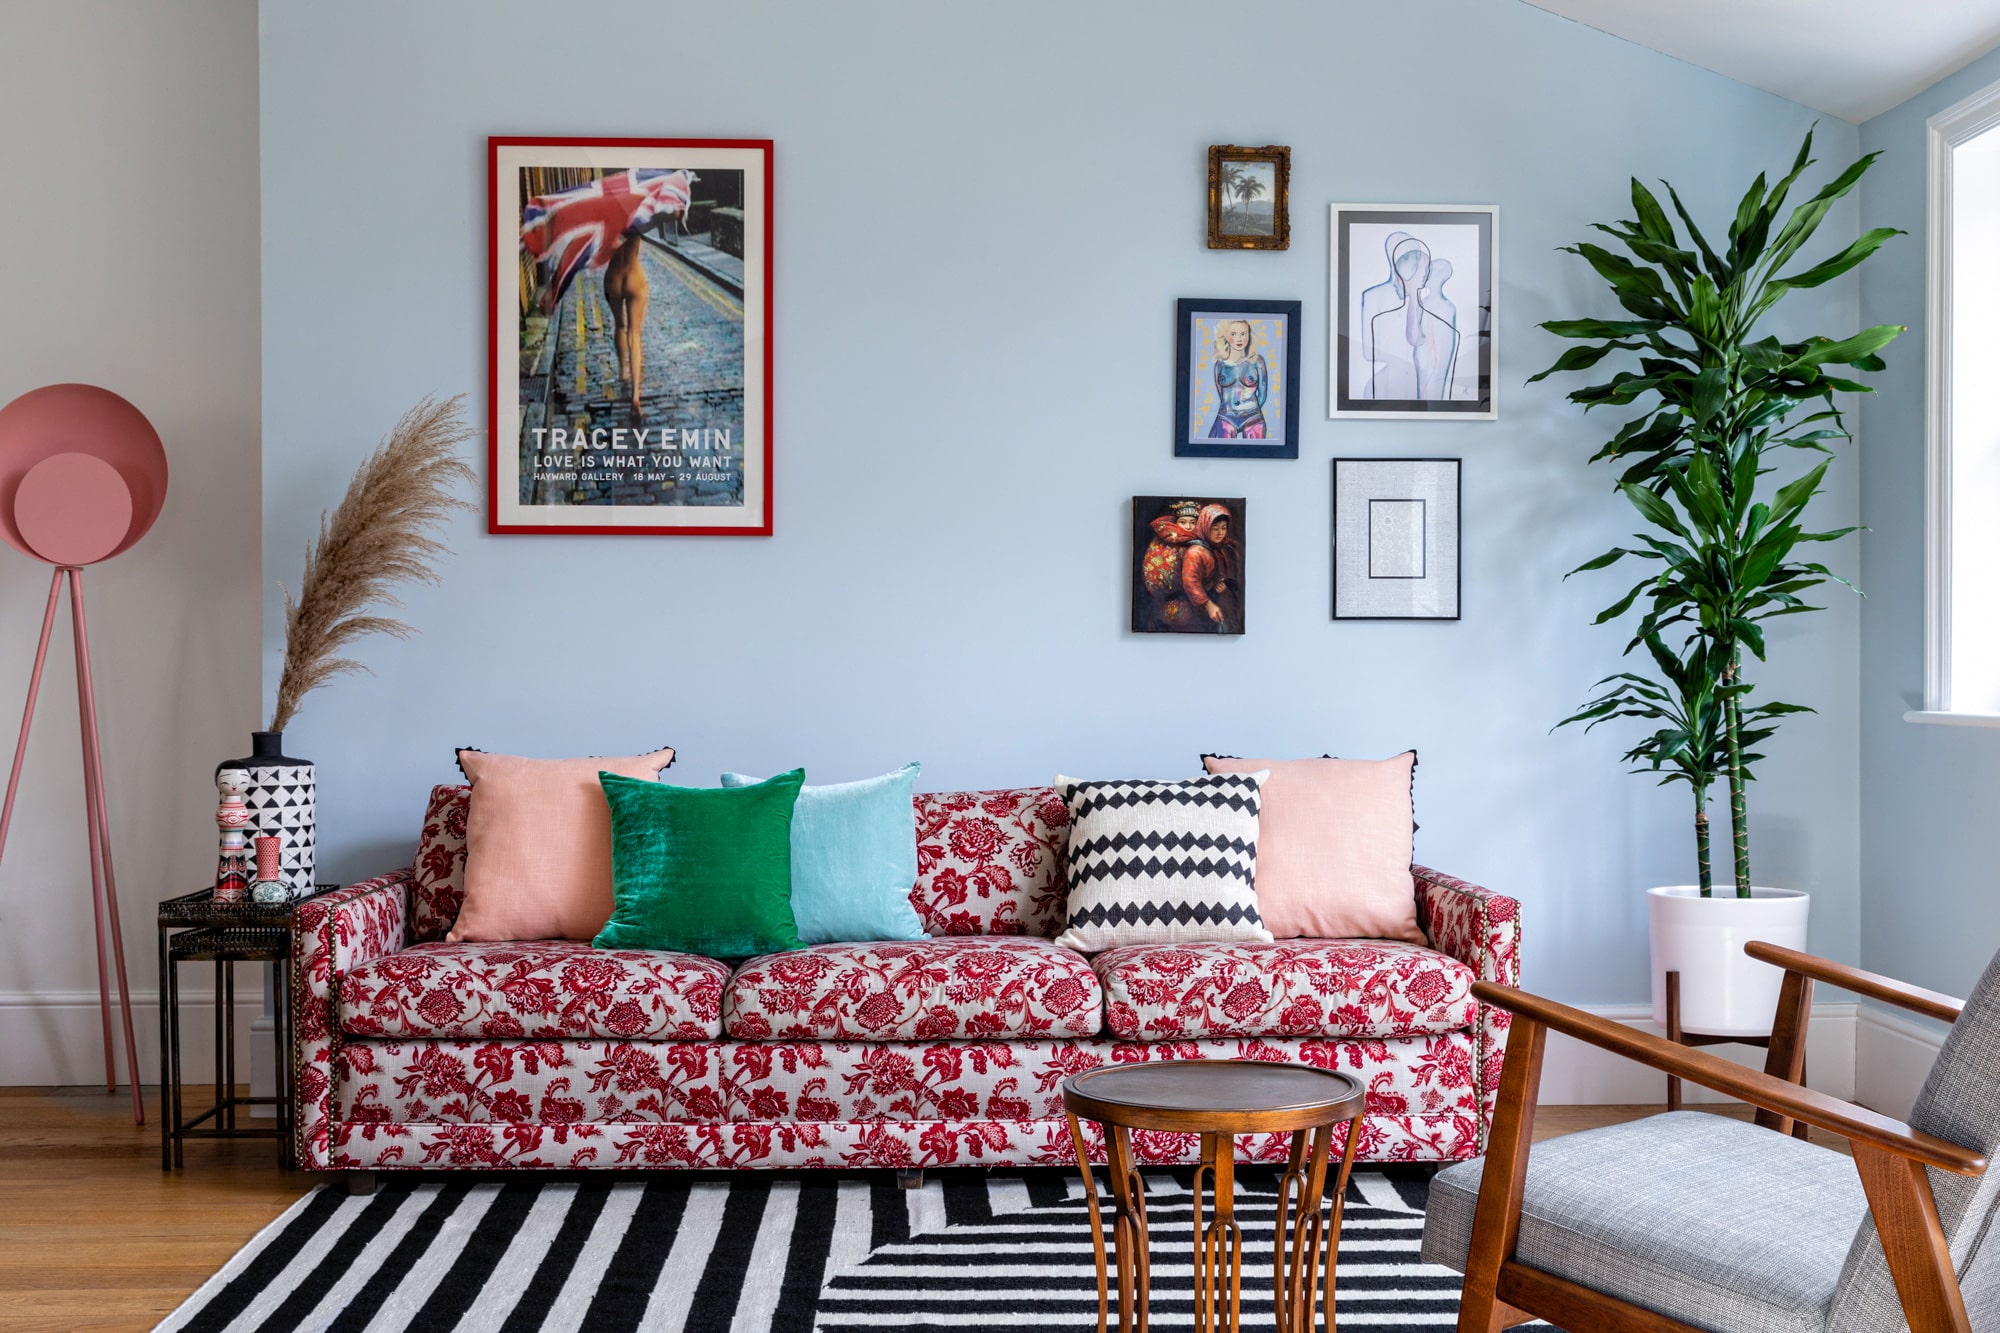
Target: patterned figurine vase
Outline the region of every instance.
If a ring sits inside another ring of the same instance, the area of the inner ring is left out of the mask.
[[[224,770],[217,773],[218,804],[215,817],[218,830],[218,859],[214,887],[216,901],[224,903],[241,902],[249,882],[245,854],[245,831],[252,819],[245,799],[251,785],[248,773],[240,770]]]
[[[312,894],[315,885],[316,773],[313,763],[282,754],[282,732],[254,732],[251,755],[218,765],[218,781],[223,773],[237,771],[249,776],[245,802],[250,814],[250,826],[257,834],[277,836],[281,841],[277,882],[283,884],[289,898],[295,900]]]
[[[281,836],[268,834],[255,837],[255,879],[250,888],[250,900],[256,904],[274,905],[288,902],[291,896],[287,887],[280,878],[283,840]]]

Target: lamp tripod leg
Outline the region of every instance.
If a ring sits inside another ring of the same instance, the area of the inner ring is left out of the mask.
[[[101,838],[95,808],[96,783],[87,717],[83,710],[86,665],[80,641],[75,638],[75,588],[72,584],[71,599],[73,639],[81,749],[81,765],[84,782],[87,851],[91,881],[95,957],[100,996],[101,1033],[107,1095],[115,1094],[117,1083],[114,1032],[111,1013],[110,966],[106,944],[105,903]],[[67,571],[58,569],[59,578]]]
[[[144,1125],[145,1117],[112,858],[109,820],[90,659],[80,569],[71,566],[68,575],[79,680],[79,701],[84,740],[87,810],[102,872],[102,893],[110,934],[110,950],[116,971],[123,1040],[136,1125]],[[107,1061],[110,1065],[109,1001],[104,1004]],[[104,943],[100,935],[100,960]]]
[[[40,684],[53,629],[58,599],[63,581],[63,572],[59,567],[53,575],[28,688],[17,745],[9,778],[5,791],[4,804],[0,804],[0,856],[4,856],[4,849],[17,794]]]

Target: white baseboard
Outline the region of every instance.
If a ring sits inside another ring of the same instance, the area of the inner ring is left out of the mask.
[[[1869,1005],[1860,1007],[1856,1032],[1856,1102],[1899,1119],[1906,1118],[1941,1046],[1945,1028],[1908,1017],[1899,1012]]]
[[[1552,1033],[1546,1050],[1539,1102],[1544,1105],[1665,1104],[1666,1076],[1598,1048]],[[1856,1085],[1856,1034],[1859,1006],[1851,1001],[1814,1005],[1807,1038],[1807,1083],[1812,1087],[1844,1100],[1853,1098]],[[1661,1036],[1664,1031],[1652,1023],[1649,1005],[1578,1006],[1593,1014]],[[1740,1063],[1761,1069],[1766,1054],[1761,1048],[1727,1044],[1704,1049]],[[1684,1100],[1693,1103],[1721,1103],[1733,1100],[1684,1082]]]
[[[102,1029],[97,991],[0,993],[0,1086],[89,1086],[100,1082],[104,1077]],[[183,1079],[191,1084],[214,1078],[214,996],[207,992],[183,991],[180,1002]],[[139,1082],[151,1085],[159,1080],[159,1008],[156,994],[134,991],[131,998],[135,1040],[140,1061]],[[236,996],[237,1079],[250,1080],[251,1025],[262,1013],[261,987],[246,971],[238,980]],[[113,1043],[121,1082],[126,1081],[120,1020],[113,1004]]]

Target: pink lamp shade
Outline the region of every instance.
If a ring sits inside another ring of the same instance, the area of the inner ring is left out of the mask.
[[[31,553],[51,563],[66,566],[83,566],[103,560],[120,548],[131,527],[134,509],[131,492],[119,472],[103,459],[84,453],[63,453],[50,456],[33,466],[21,479],[13,499],[14,527]]]
[[[83,566],[120,554],[142,538],[158,518],[167,491],[168,469],[164,448],[150,423],[130,402],[105,389],[83,384],[60,384],[32,390],[0,409],[0,537],[24,553],[56,565]]]

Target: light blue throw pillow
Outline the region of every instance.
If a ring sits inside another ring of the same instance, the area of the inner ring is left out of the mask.
[[[890,774],[851,783],[804,787],[797,798],[791,827],[792,907],[799,939],[805,944],[916,940],[926,937],[909,897],[917,871],[913,794],[920,765],[914,762]],[[726,772],[720,780],[724,788],[752,785],[760,779]]]

